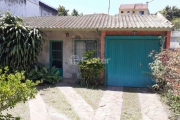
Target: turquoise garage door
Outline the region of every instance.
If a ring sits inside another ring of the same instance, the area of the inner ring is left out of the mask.
[[[105,72],[105,76],[107,85],[118,86],[140,87],[147,87],[153,84],[153,82],[150,77],[145,74],[144,73],[144,72],[148,72],[150,71],[148,65],[151,61],[152,63],[152,58],[148,57],[148,55],[152,50],[159,51],[160,49],[160,45],[159,41],[158,36],[106,36],[105,47],[105,58],[109,60],[105,67],[106,67]]]

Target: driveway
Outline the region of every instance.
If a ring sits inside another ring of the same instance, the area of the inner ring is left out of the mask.
[[[87,120],[168,120],[168,116],[162,104],[156,94],[152,93],[149,89],[132,88],[120,87],[112,87],[110,86],[100,90],[94,90],[94,97],[93,95],[93,91],[89,89],[85,88],[79,89],[82,91],[77,93],[76,87],[72,86],[67,83],[61,83],[53,87],[46,87],[40,90],[35,99],[28,101],[29,107],[29,120]],[[96,97],[100,99],[95,100],[93,104],[90,104]],[[28,120],[28,116],[24,116],[23,120],[24,119]],[[19,113],[18,116],[23,116],[23,113]],[[97,107],[94,107],[95,104],[97,104]],[[16,113],[17,115],[17,108]]]

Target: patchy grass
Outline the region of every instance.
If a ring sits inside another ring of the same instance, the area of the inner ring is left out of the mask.
[[[123,88],[124,93],[123,94],[123,103],[122,107],[121,120],[142,120],[141,110],[138,94],[136,93],[137,89],[135,88]]]
[[[99,87],[99,89],[92,89],[80,87],[75,86],[77,87],[74,87],[74,89],[78,94],[82,96],[87,103],[92,106],[95,111],[98,107],[99,102],[101,99],[103,95],[104,91],[106,88],[104,87]]]
[[[175,113],[171,108],[168,104],[167,106],[167,101],[168,101],[166,96],[165,96],[161,94],[156,94],[161,101],[162,104],[165,109],[166,113],[167,113],[170,120],[180,120],[180,111],[179,113]]]
[[[15,107],[11,109],[9,107],[9,109],[2,112],[3,115],[6,115],[7,113],[12,115],[14,117],[20,117],[21,119],[22,120],[30,120],[30,118],[29,105],[27,101],[26,103],[20,102],[22,103],[18,103]]]
[[[80,119],[79,117],[71,106],[67,101],[65,97],[57,87],[53,86],[40,86],[39,87],[38,86],[39,92],[45,103],[54,108],[61,113],[65,114],[68,117],[74,120],[78,120]]]

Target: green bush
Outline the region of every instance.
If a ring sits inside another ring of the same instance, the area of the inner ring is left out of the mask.
[[[48,68],[43,65],[44,64],[36,63],[31,69],[31,71],[27,73],[27,77],[28,79],[37,80],[41,80],[41,82],[47,82],[51,84],[54,84],[60,82],[62,79],[63,78],[59,76],[60,74],[60,70],[59,72],[58,68],[52,67],[53,68]]]
[[[37,82],[35,83],[30,80],[26,79],[28,80],[25,79],[24,72],[16,72],[13,74],[14,73],[9,73],[9,71],[8,67],[4,67],[6,68],[0,69],[0,114],[1,118],[2,116],[1,112],[9,108],[13,108],[17,103],[23,101],[23,102],[27,101],[27,100],[35,97],[35,95],[37,92],[36,88],[33,88],[40,82]]]
[[[100,58],[93,57],[93,56],[95,52],[95,50],[91,50],[91,51],[86,52],[84,56],[85,59],[84,60],[79,62],[78,64],[80,68],[81,80],[82,81],[80,81],[82,85],[86,85],[88,87],[90,85],[96,85],[98,84],[97,79],[100,75],[100,73],[104,70],[104,66],[100,59]]]
[[[37,58],[39,54],[42,50],[42,44],[45,40],[45,37],[43,33],[37,28],[31,28],[27,26],[24,25],[22,19],[18,17],[12,16],[11,14],[7,13],[5,17],[3,19],[1,24],[0,22],[0,52],[0,62],[2,66],[9,66],[10,70],[14,70],[23,71],[23,70],[28,71],[30,70],[31,65],[37,62]]]

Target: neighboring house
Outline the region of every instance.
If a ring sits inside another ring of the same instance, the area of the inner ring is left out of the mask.
[[[171,49],[180,48],[180,30],[175,30],[177,31],[172,31],[171,34],[171,38],[170,47]]]
[[[62,76],[65,78],[75,78],[78,74],[78,67],[76,61],[81,60],[84,53],[89,50],[96,49],[97,51],[97,57],[100,57],[105,63],[105,69],[104,76],[106,85],[121,86],[142,87],[146,87],[154,82],[146,75],[142,73],[149,71],[148,63],[152,62],[152,58],[149,58],[148,55],[151,51],[159,51],[162,45],[159,39],[159,36],[164,36],[165,40],[165,48],[170,48],[170,41],[172,25],[168,20],[159,13],[156,15],[147,15],[143,16],[135,15],[119,15],[111,16],[107,15],[67,16],[59,16],[39,17],[35,17],[23,18],[26,24],[33,27],[37,27],[41,30],[46,34],[48,40],[44,43],[42,52],[39,57],[39,61],[50,67],[54,66],[58,67],[61,71]],[[129,20],[127,23],[127,19]]]
[[[0,0],[0,12],[7,12],[7,11],[16,16],[23,16],[27,17],[38,16],[56,16],[57,14],[57,9],[54,8],[46,4],[41,1],[37,0]]]
[[[119,10],[119,14],[122,15],[148,15],[149,14],[148,3],[144,4],[140,3],[136,4],[121,4]]]

